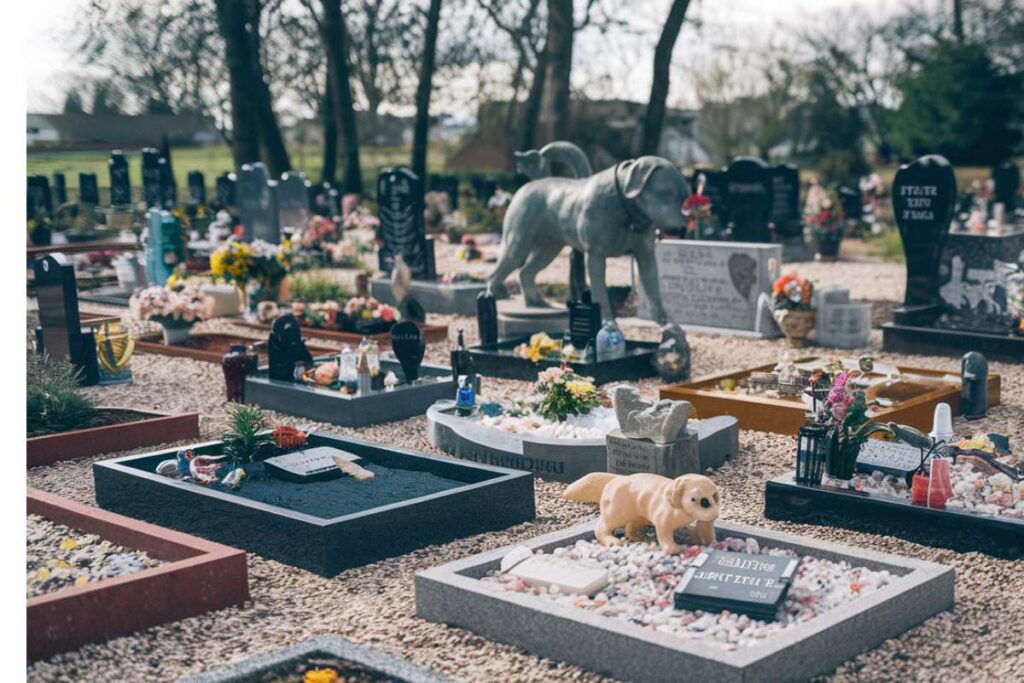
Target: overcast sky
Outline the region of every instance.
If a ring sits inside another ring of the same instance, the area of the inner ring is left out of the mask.
[[[861,12],[874,15],[892,12],[893,5],[902,5],[910,0],[730,0],[726,2],[695,0],[687,18],[698,18],[704,26],[698,31],[688,24],[677,44],[673,62],[678,64],[698,62],[726,43],[733,45],[765,45],[773,41],[791,41],[795,32],[842,13]],[[632,33],[603,36],[594,31],[581,33],[575,46],[573,86],[592,96],[614,96],[627,99],[645,100],[650,87],[652,53],[670,0],[630,0]],[[88,4],[88,0],[37,0],[27,5],[29,26],[25,34],[27,53],[33,55],[26,66],[28,111],[37,112],[59,111],[63,102],[63,94],[86,69],[73,53],[75,16]],[[674,78],[668,102],[678,105],[693,105],[692,90],[684,78]],[[449,91],[441,94],[438,108],[456,113],[468,113],[458,97],[459,88],[449,83]],[[926,0],[933,4],[943,0]]]

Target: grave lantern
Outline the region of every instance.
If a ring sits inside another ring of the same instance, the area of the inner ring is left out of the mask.
[[[829,439],[828,429],[826,425],[817,423],[808,423],[799,428],[798,435],[796,465],[796,482],[806,484],[817,485],[821,483],[824,465],[828,451]]]

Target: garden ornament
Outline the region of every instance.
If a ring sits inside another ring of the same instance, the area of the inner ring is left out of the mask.
[[[527,307],[548,307],[535,282],[536,275],[551,263],[567,245],[585,254],[587,270],[595,301],[609,317],[614,317],[605,282],[606,258],[632,254],[636,260],[642,285],[659,322],[665,323],[667,318],[660,296],[657,263],[655,259],[655,227],[682,229],[685,221],[681,207],[689,193],[686,181],[678,169],[665,159],[652,155],[622,162],[586,178],[546,177],[531,181],[518,190],[504,217],[501,257],[488,283],[495,295],[503,292],[503,281],[517,268]]]
[[[666,399],[655,402],[643,400],[637,388],[629,385],[617,385],[611,389],[612,402],[620,430],[625,437],[636,439],[647,439],[660,444],[672,443],[678,440],[680,433],[685,432],[688,420],[693,409],[691,402]]]
[[[715,540],[714,523],[718,516],[720,507],[720,495],[718,487],[705,475],[687,474],[674,479],[647,473],[624,475],[596,472],[587,475],[570,485],[563,494],[564,499],[600,504],[600,515],[595,528],[595,536],[598,542],[606,546],[622,545],[624,541],[613,534],[616,529],[623,528],[627,539],[638,542],[642,539],[641,528],[648,524],[654,525],[659,546],[666,554],[678,554],[685,549],[674,541],[675,529],[686,528],[694,541],[707,546]]]

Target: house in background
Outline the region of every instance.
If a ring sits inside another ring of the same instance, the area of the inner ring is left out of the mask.
[[[35,149],[70,150],[133,148],[159,146],[165,135],[174,146],[196,146],[221,142],[223,138],[212,117],[195,114],[155,114],[133,115],[109,114],[31,114],[27,115],[26,141],[28,147]]]

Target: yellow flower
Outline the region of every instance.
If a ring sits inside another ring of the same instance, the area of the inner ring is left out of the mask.
[[[303,679],[303,683],[335,683],[338,679],[338,674],[334,669],[312,669],[306,672]]]
[[[595,387],[591,383],[581,380],[573,380],[566,382],[566,387],[570,394],[578,398],[586,397],[595,391]]]
[[[36,575],[36,580],[47,580],[50,576],[50,570],[44,567],[37,570]]]
[[[56,568],[61,568],[63,569],[70,568],[70,564],[63,560],[57,560],[55,564]]]
[[[83,575],[84,576],[78,576],[75,580],[75,585],[78,586],[84,585],[87,581],[87,577]]]
[[[60,546],[59,546],[61,550],[72,550],[78,547],[78,542],[71,538],[66,538],[61,541]]]

